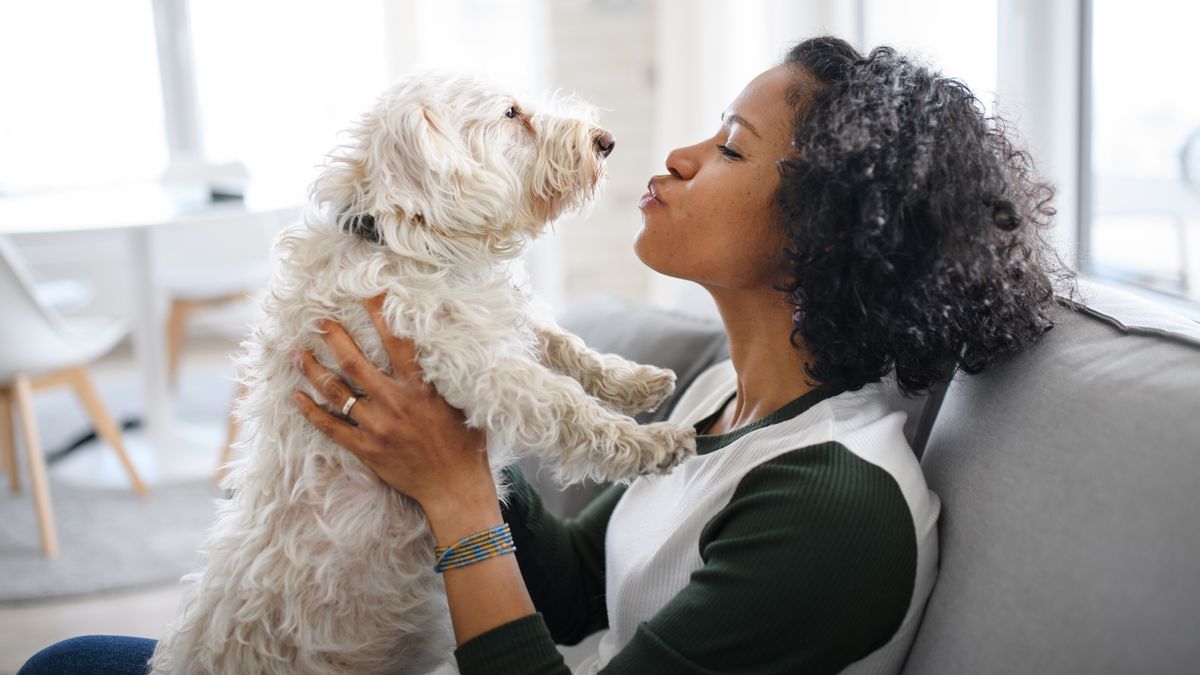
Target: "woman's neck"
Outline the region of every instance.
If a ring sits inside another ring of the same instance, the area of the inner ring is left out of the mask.
[[[723,433],[756,421],[816,388],[804,372],[804,365],[808,357],[802,341],[792,344],[792,308],[778,292],[726,293],[711,290],[722,318],[728,338],[732,363],[737,374],[737,395],[710,428],[709,433]]]

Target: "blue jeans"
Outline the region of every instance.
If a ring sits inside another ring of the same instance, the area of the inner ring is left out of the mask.
[[[121,636],[83,636],[67,639],[45,648],[29,659],[19,671],[17,675],[143,675],[148,672],[147,662],[152,654],[156,644],[155,640],[144,638]]]

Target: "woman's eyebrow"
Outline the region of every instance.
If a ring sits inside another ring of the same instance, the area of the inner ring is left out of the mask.
[[[736,124],[743,127],[752,133],[752,134],[761,139],[761,135],[757,131],[755,127],[744,118],[736,114],[728,113],[722,113],[721,117],[722,123]]]

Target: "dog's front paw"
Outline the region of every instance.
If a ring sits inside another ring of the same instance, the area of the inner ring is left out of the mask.
[[[695,430],[691,428],[665,422],[643,425],[629,425],[614,439],[611,447],[602,450],[605,454],[593,461],[592,476],[604,480],[626,480],[642,474],[665,474],[687,458],[693,456],[696,450]]]
[[[665,422],[640,426],[653,439],[649,444],[644,446],[638,471],[641,474],[665,474],[696,453],[696,433],[694,428]]]
[[[676,376],[673,371],[648,365],[636,365],[629,376],[623,379],[624,394],[621,409],[628,414],[654,410],[674,392],[676,383]]]

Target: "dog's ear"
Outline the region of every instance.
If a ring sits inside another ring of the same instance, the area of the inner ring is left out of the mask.
[[[376,212],[401,212],[408,218],[448,233],[480,233],[506,221],[510,215],[503,210],[514,201],[508,192],[517,189],[516,180],[506,175],[503,168],[485,165],[486,158],[473,157],[461,130],[450,121],[453,117],[445,112],[437,101],[427,100],[417,104],[408,99],[403,103],[384,107],[368,141],[365,161],[368,189],[372,194],[372,210]]]

